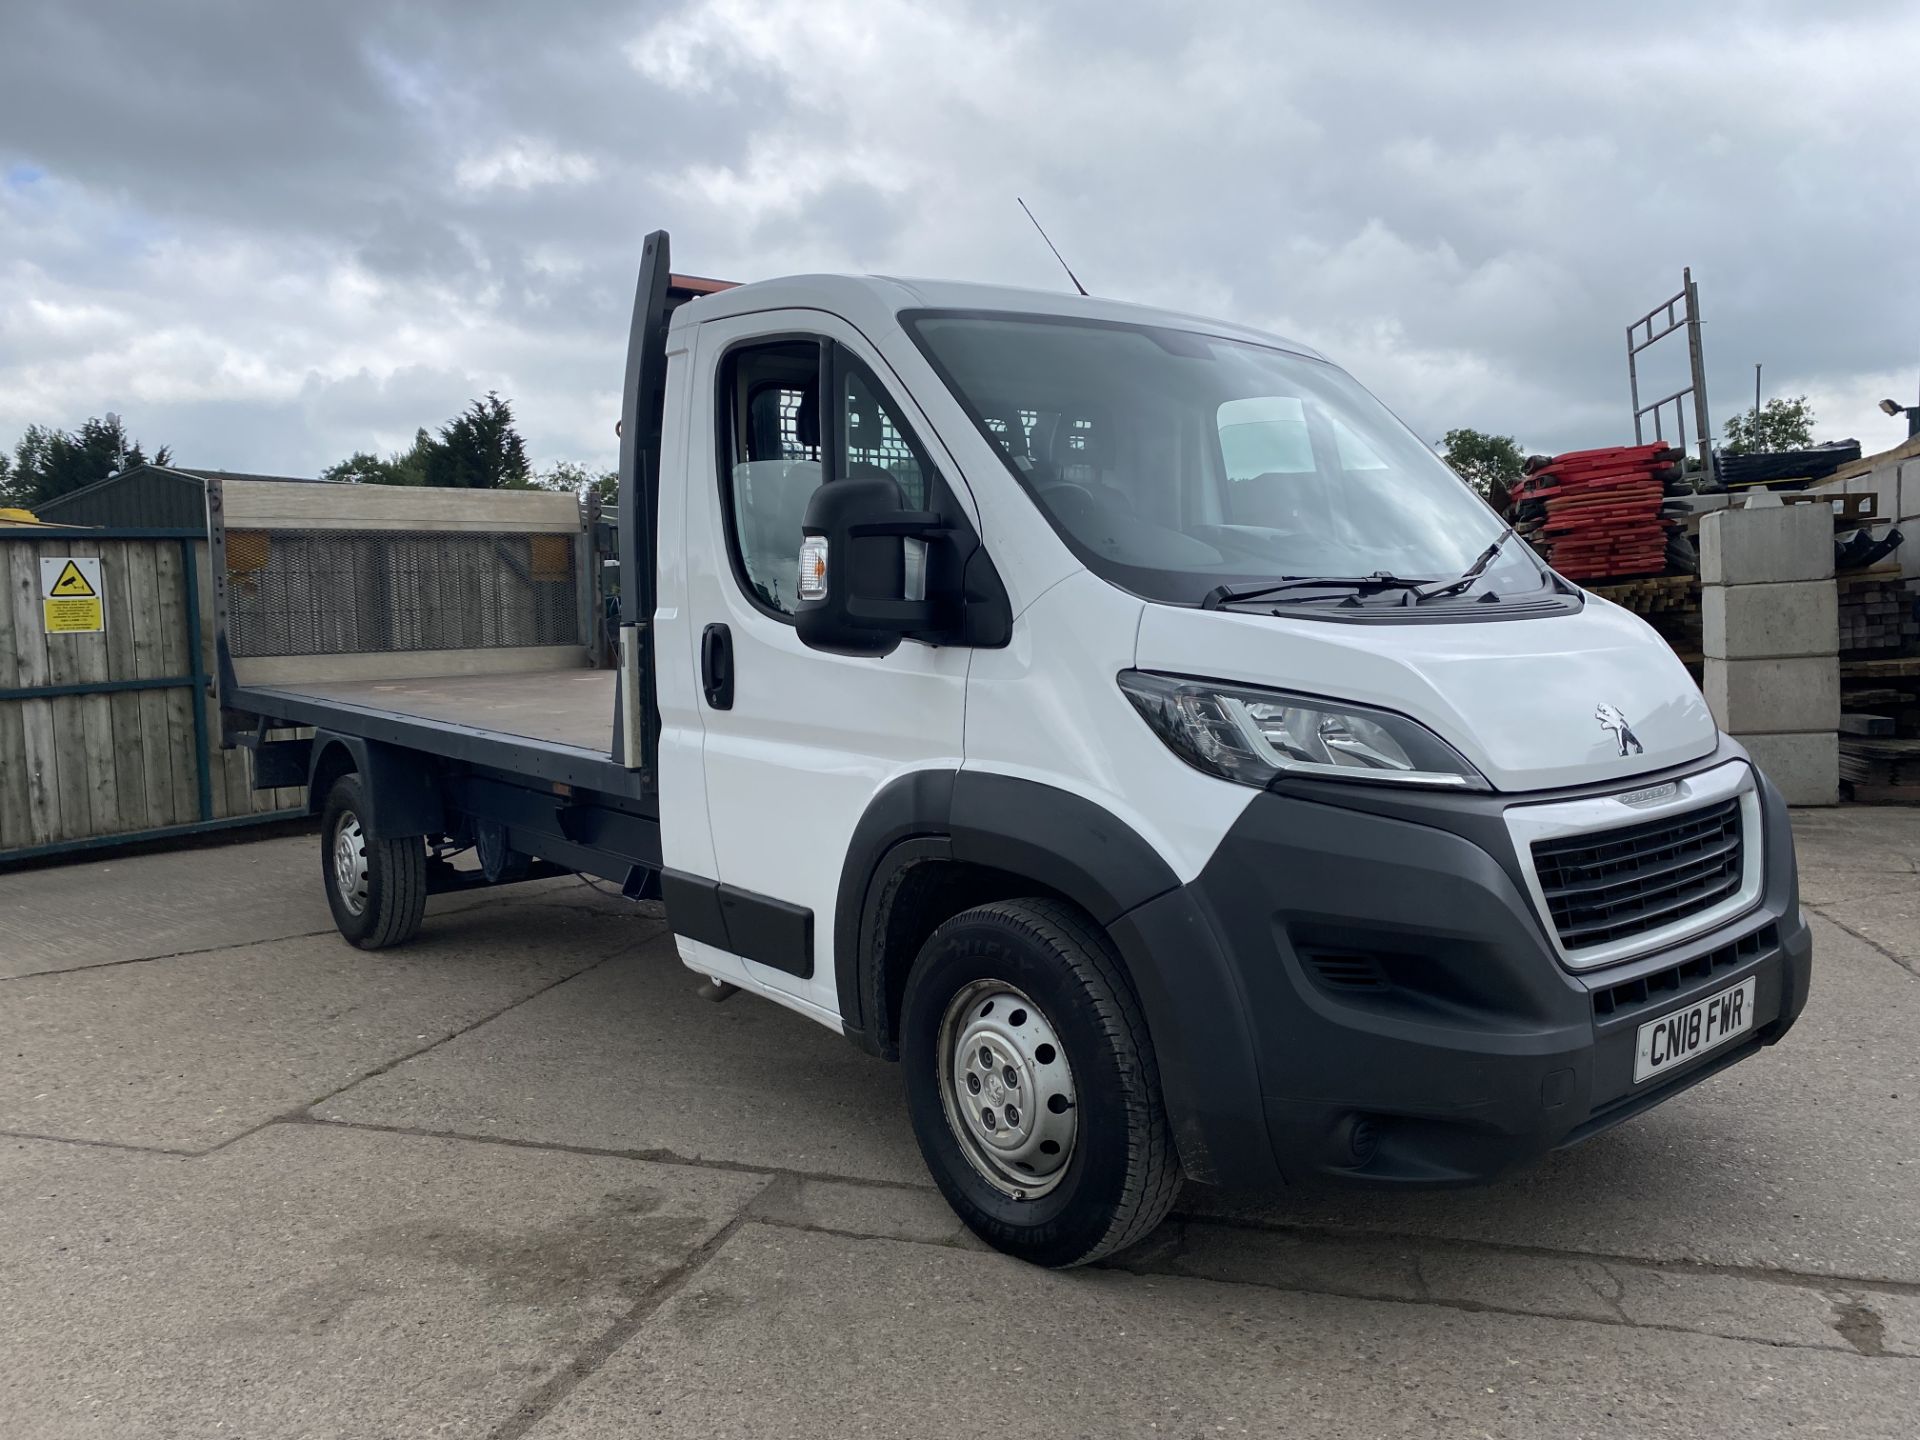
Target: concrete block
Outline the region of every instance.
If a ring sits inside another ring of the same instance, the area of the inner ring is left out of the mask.
[[[1838,651],[1838,612],[1836,587],[1831,580],[1811,580],[1798,583],[1702,586],[1703,647],[1705,656],[1718,659],[1757,659],[1831,655]],[[1825,512],[1815,507],[1811,513],[1825,522]]]
[[[1784,659],[1706,660],[1703,689],[1711,711],[1720,728],[1733,735],[1749,731],[1772,733],[1834,732],[1839,724],[1840,694],[1837,656]]]
[[[1677,497],[1670,497],[1668,503],[1674,498],[1681,500],[1693,515],[1700,516],[1730,507],[1734,497],[1726,492],[1697,492]]]
[[[1748,751],[1755,764],[1781,792],[1789,806],[1829,806],[1838,802],[1838,736],[1832,733],[1822,734],[1738,734],[1734,736]]]
[[[1820,505],[1782,505],[1775,508],[1726,510],[1704,516],[1700,525],[1702,582],[1707,585],[1732,585],[1823,580],[1833,575],[1833,532],[1830,508]]]

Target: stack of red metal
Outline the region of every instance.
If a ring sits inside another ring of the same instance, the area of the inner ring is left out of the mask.
[[[1657,575],[1665,571],[1667,536],[1660,512],[1667,482],[1679,475],[1674,463],[1682,453],[1661,442],[1595,449],[1559,454],[1527,475],[1514,492],[1515,501],[1544,501],[1545,517],[1535,534],[1555,570],[1571,579]]]

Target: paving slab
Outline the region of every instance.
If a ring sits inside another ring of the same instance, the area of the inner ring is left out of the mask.
[[[1467,1190],[1408,1193],[1307,1188],[1266,1196],[1241,1196],[1190,1186],[1181,1205],[1189,1213],[1312,1228],[1442,1237],[1574,1252],[1920,1282],[1920,1008],[1920,982],[1873,949],[1815,916],[1815,979],[1807,1011],[1784,1042],[1611,1131],[1492,1186]]]
[[[1897,869],[1912,874],[1920,864],[1920,807],[1847,805],[1837,809],[1795,812],[1792,818],[1797,856],[1802,869],[1844,868],[1874,870]]]
[[[937,1190],[915,1186],[887,1186],[783,1175],[776,1178],[758,1196],[747,1214],[757,1220],[799,1228],[914,1241],[920,1243],[985,1248],[967,1229]]]
[[[189,1150],[206,1149],[442,1040],[660,931],[661,921],[633,913],[526,901],[464,909],[438,917],[414,944],[386,951],[360,952],[331,933],[137,963],[0,981],[0,1131]]]
[[[696,995],[697,978],[681,964],[664,934],[624,956],[530,1001],[466,1035],[336,1096],[315,1111],[322,1118],[673,1156],[842,1177],[931,1185],[907,1122],[899,1067],[867,1057],[824,1027],[764,1000],[741,995],[718,1005]]]
[[[1262,1231],[1196,1221],[1173,1221],[1143,1246],[1111,1262],[1117,1268],[1144,1274],[1166,1274],[1357,1298],[1445,1304],[1465,1309],[1668,1329],[1717,1337],[1854,1352],[1858,1347],[1839,1326],[1837,1304],[1853,1293],[1827,1283],[1538,1253],[1528,1253],[1423,1239]],[[755,1218],[774,1212],[757,1204]]]
[[[33,1142],[0,1142],[0,1433],[21,1440],[179,1436],[478,1436],[490,1433],[718,1233],[763,1183],[752,1176],[306,1125],[277,1125],[199,1160]]]
[[[302,835],[64,864],[0,874],[0,978],[167,956],[334,931],[320,879],[320,850],[316,835]],[[593,907],[613,904],[572,876],[434,897],[428,901],[428,919],[476,904],[555,898]]]
[[[1853,1298],[1878,1324],[1878,1344],[1889,1353],[1920,1358],[1920,1294],[1891,1295],[1856,1293]]]
[[[312,835],[295,835],[235,844],[69,863],[0,875],[0,976],[93,965],[280,938],[333,928],[319,882],[318,840]]]
[[[1501,1437],[1663,1435],[1911,1437],[1920,1402],[1920,1364],[1901,1359],[1672,1334],[1668,1331],[1476,1313],[1438,1304],[1358,1300],[1172,1277],[1153,1279],[1107,1271],[1046,1273],[993,1254],[746,1225],[618,1350],[527,1433],[535,1440],[622,1436],[976,1437],[1015,1415],[1020,1433],[1063,1437],[1472,1435]]]
[[[1920,875],[1879,893],[1854,895],[1846,901],[1808,907],[1881,952],[1885,957],[1920,979]]]
[[[1803,905],[1875,947],[1897,964],[1920,977],[1920,807],[1888,806],[1846,806],[1837,810],[1796,812],[1794,826]]]

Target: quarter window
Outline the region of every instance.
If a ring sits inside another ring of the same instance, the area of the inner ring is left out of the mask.
[[[924,509],[927,492],[926,477],[930,468],[919,446],[907,435],[890,403],[879,393],[864,368],[843,365],[839,387],[844,418],[837,476],[855,477],[885,474],[899,485],[906,508]]]

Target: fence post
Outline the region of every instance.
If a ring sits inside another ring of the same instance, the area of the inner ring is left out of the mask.
[[[190,678],[192,682],[192,706],[199,817],[203,822],[213,819],[209,739],[205,708],[207,671],[202,646],[197,560],[192,539],[183,537],[179,542],[182,554]]]

